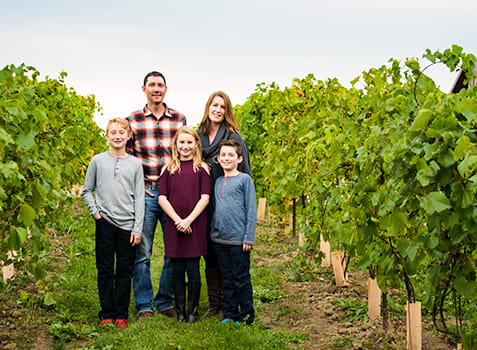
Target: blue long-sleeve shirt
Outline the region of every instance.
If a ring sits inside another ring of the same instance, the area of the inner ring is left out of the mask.
[[[217,243],[232,245],[254,244],[255,233],[257,217],[255,187],[252,179],[248,174],[240,173],[238,175],[228,177],[222,176],[217,179],[215,185],[215,209],[212,222],[211,239]]]

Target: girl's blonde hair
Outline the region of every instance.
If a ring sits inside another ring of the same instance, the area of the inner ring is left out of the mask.
[[[202,160],[202,150],[200,140],[198,135],[196,131],[192,128],[188,126],[183,126],[178,130],[174,136],[171,149],[172,153],[172,159],[170,163],[166,166],[168,171],[173,174],[180,169],[181,162],[180,161],[180,156],[178,151],[177,142],[178,136],[181,134],[187,134],[193,136],[197,144],[197,145],[192,156],[193,164],[193,171],[197,172],[199,167],[201,166],[209,173],[208,165]]]

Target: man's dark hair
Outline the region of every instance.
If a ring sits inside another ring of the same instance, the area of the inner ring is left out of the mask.
[[[225,146],[229,146],[234,148],[236,152],[239,157],[242,156],[242,148],[239,142],[235,140],[231,139],[227,140],[224,140],[220,141],[219,146],[219,152],[220,152],[222,147]]]
[[[143,86],[146,86],[147,80],[150,76],[161,77],[164,81],[164,83],[167,87],[166,80],[163,74],[157,71],[153,71],[148,73],[147,73],[144,79]]]

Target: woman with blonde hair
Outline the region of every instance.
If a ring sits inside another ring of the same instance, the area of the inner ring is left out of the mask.
[[[211,221],[215,206],[214,200],[214,187],[216,179],[224,174],[222,169],[217,160],[217,156],[219,153],[219,145],[222,140],[236,140],[242,146],[243,160],[238,167],[239,171],[250,175],[250,160],[247,146],[244,140],[240,134],[230,98],[224,91],[218,91],[211,94],[206,104],[203,117],[199,127],[198,133],[202,148],[202,159],[210,166],[210,178],[211,188],[210,199],[207,212],[208,245],[207,254],[204,258],[206,265],[205,271],[208,291],[209,308],[203,316],[206,318],[216,314],[218,318],[222,318],[223,298],[223,281],[218,268],[217,258],[211,244],[210,235]]]

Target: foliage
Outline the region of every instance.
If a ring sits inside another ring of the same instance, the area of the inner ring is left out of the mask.
[[[0,70],[0,260],[9,263],[13,259],[7,259],[7,251],[14,250],[20,253],[15,259],[25,258],[27,252],[29,256],[27,269],[38,278],[42,278],[46,273],[42,265],[42,251],[48,250],[49,236],[45,231],[53,222],[64,220],[64,206],[72,203],[68,190],[72,189],[73,185],[81,183],[86,168],[93,154],[104,149],[105,142],[101,136],[101,131],[92,119],[93,113],[99,109],[93,96],[78,96],[72,88],[67,88],[64,84],[65,72],[57,79],[46,78],[43,82],[38,80],[39,72],[33,67],[9,65]]]
[[[367,308],[367,302],[359,302],[354,299],[349,298],[339,300],[336,304],[331,307],[331,309],[338,309],[342,310],[346,312],[346,316],[341,322],[345,323],[347,322],[351,322],[361,321],[366,322],[368,321]]]
[[[452,304],[458,319],[462,313],[461,304],[476,303],[477,211],[476,203],[477,185],[477,90],[475,86],[453,94],[442,93],[432,80],[423,74],[427,67],[421,68],[418,58],[408,58],[403,63],[395,59],[378,68],[371,68],[352,81],[350,88],[345,88],[336,79],[318,80],[311,74],[303,79],[294,79],[291,86],[280,89],[275,83],[258,85],[256,90],[243,105],[235,107],[242,133],[251,150],[254,175],[259,193],[266,196],[275,213],[290,213],[286,203],[295,200],[303,207],[297,222],[306,223],[307,247],[316,253],[321,235],[355,259],[358,266],[376,276],[382,291],[389,286],[400,288],[404,285],[408,301],[416,301],[415,282],[419,276],[427,280],[423,303],[433,309],[433,316],[437,330],[458,336],[447,328],[444,317],[437,317],[449,296],[453,296]],[[427,50],[423,57],[433,64],[445,64],[451,72],[461,68],[471,79],[476,58],[455,45],[443,52]]]

